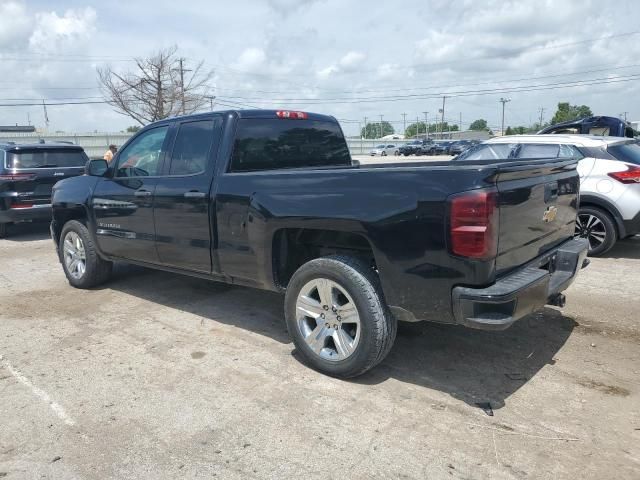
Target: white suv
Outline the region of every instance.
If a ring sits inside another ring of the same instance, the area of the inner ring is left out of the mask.
[[[484,159],[523,159],[569,157],[576,156],[581,159],[577,167],[581,181],[579,210],[576,225],[576,234],[588,239],[590,244],[589,255],[594,256],[603,254],[613,247],[617,240],[640,233],[640,145],[638,141],[630,138],[583,135],[548,134],[544,135],[518,135],[493,138],[455,158],[454,161]]]

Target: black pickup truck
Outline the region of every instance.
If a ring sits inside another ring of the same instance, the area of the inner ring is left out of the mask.
[[[258,110],[217,112],[164,120],[145,127],[122,147],[111,164],[95,159],[86,165],[86,175],[61,181],[54,187],[51,232],[66,276],[73,287],[90,288],[108,279],[113,261],[122,261],[219,281],[283,292],[286,323],[297,349],[312,367],[334,376],[351,377],[363,373],[383,359],[393,345],[398,321],[428,320],[484,329],[502,329],[546,304],[564,305],[563,292],[586,263],[586,240],[573,238],[579,190],[575,159],[543,159],[520,162],[487,161],[458,163],[439,162],[366,166],[353,164],[338,122],[333,117],[303,112]]]

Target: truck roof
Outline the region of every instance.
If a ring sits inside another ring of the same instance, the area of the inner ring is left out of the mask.
[[[181,116],[172,117],[155,122],[149,125],[151,125],[168,122],[176,120],[203,118],[210,116],[212,113],[225,115],[234,114],[241,118],[252,118],[261,119],[278,118],[277,113],[280,112],[301,112],[301,110],[293,109],[282,109],[250,109],[242,110],[238,109],[220,110],[193,114]],[[313,120],[333,122],[337,123],[337,119],[333,116],[304,111],[303,113],[306,114],[309,120]]]

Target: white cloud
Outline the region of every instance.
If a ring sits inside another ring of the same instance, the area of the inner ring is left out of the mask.
[[[259,70],[264,67],[266,60],[266,54],[261,48],[252,47],[244,49],[237,60],[232,67],[242,71],[253,72]]]
[[[74,46],[91,38],[92,34],[95,29],[96,13],[93,8],[88,7],[81,10],[67,10],[62,17],[55,12],[47,12],[37,13],[35,18],[36,26],[29,40],[30,47],[33,51],[44,52],[54,52],[66,46]]]
[[[27,41],[31,32],[31,23],[24,4],[12,1],[0,3],[0,51],[12,51],[21,49]]]
[[[364,53],[356,51],[350,51],[341,58],[338,63],[341,68],[345,71],[353,70],[364,63],[366,56]]]

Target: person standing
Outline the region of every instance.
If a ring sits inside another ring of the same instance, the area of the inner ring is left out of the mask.
[[[109,164],[112,160],[117,151],[118,150],[116,145],[112,144],[108,146],[108,148],[103,157]]]

